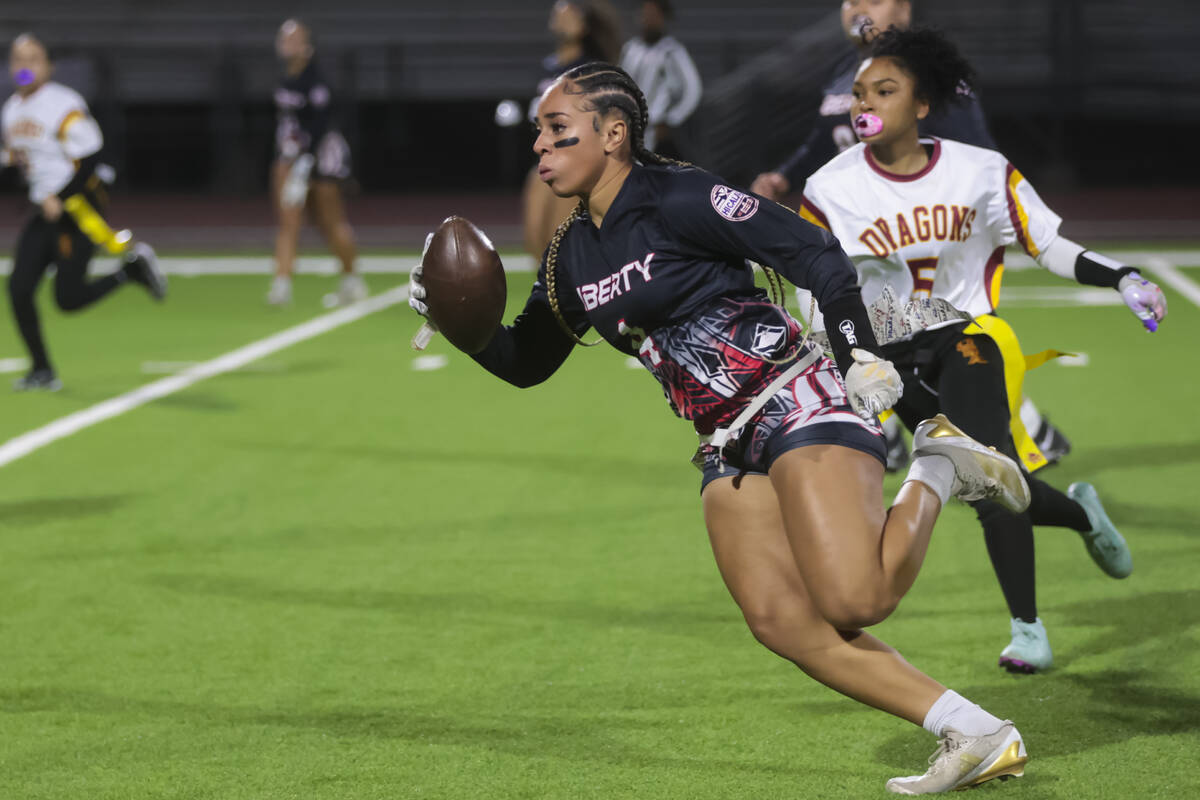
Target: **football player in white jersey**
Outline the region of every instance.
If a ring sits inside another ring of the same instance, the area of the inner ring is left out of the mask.
[[[97,161],[103,139],[80,94],[50,80],[51,66],[46,48],[36,37],[24,33],[15,39],[10,49],[10,70],[17,89],[0,110],[4,144],[3,163],[21,169],[35,210],[19,236],[8,287],[14,318],[31,357],[31,371],[14,383],[15,390],[57,390],[62,386],[48,357],[34,300],[35,291],[50,264],[56,265],[55,301],[64,312],[84,309],[129,280],[141,284],[159,301],[166,293],[166,279],[159,270],[153,250],[145,243],[133,242],[129,231],[113,231],[99,213],[105,197],[103,172],[109,169]],[[92,282],[87,279],[88,264],[97,246],[123,259],[121,269]]]
[[[1022,175],[1001,153],[952,141],[918,137],[918,120],[956,99],[970,84],[972,70],[950,41],[929,30],[891,31],[881,34],[855,78],[851,118],[861,142],[836,157],[808,179],[800,213],[808,221],[831,230],[853,260],[883,348],[904,377],[905,393],[894,409],[909,427],[932,411],[942,411],[974,437],[1036,468],[1037,450],[1012,437],[1009,420],[1018,405],[1026,361],[1009,326],[993,314],[998,298],[1006,245],[1018,244],[1040,264],[1063,278],[1116,290],[1147,330],[1154,331],[1167,312],[1162,292],[1132,269],[1058,235],[1060,218],[1044,204]],[[1071,484],[1066,494],[1030,476],[1032,502],[1027,513],[1015,514],[986,501],[974,504],[1012,616],[1012,640],[999,662],[1011,671],[1033,672],[1051,665],[1049,642],[1036,610],[1032,524],[1068,527],[1080,533],[1093,559],[1112,578],[1128,576],[1133,566],[1126,544],[1104,512],[1094,489],[1086,483]]]

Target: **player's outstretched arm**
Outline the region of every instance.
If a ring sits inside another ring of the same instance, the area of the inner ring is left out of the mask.
[[[517,387],[526,388],[543,382],[560,367],[576,344],[566,336],[545,300],[539,280],[524,309],[509,326],[498,326],[489,343],[482,351],[469,355],[478,363],[494,375]],[[418,335],[423,341],[419,344],[414,338],[414,348],[423,349],[437,329],[428,318],[429,310],[426,301],[426,290],[422,282],[423,269],[420,263],[410,272],[409,303],[411,308],[427,320]],[[431,233],[426,242],[426,251],[432,238]]]
[[[1149,332],[1154,332],[1166,316],[1167,308],[1165,296],[1157,285],[1141,276],[1136,268],[1086,249],[1081,245],[1060,236],[1039,253],[1036,260],[1043,266],[1059,276],[1087,285],[1112,288],[1120,293],[1126,305],[1138,318]]]

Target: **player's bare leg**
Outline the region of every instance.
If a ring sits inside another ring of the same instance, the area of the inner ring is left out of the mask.
[[[313,180],[309,198],[313,215],[318,226],[334,254],[340,260],[342,275],[354,274],[357,251],[354,234],[346,216],[340,187],[336,182],[328,180]]]
[[[827,619],[843,627],[854,628],[875,624],[890,614],[915,580],[925,556],[933,526],[943,504],[932,488],[912,479],[901,487],[893,506],[885,512],[882,502],[883,465],[875,458],[855,449],[834,445],[815,445],[794,449],[782,455],[771,468],[771,479],[782,501],[782,515],[796,560],[815,603]]]
[[[334,254],[340,260],[342,276],[338,291],[325,297],[324,301],[326,306],[344,305],[364,299],[368,293],[365,283],[355,270],[356,244],[353,231],[346,217],[339,183],[329,180],[313,180],[309,197],[310,210],[315,221]]]
[[[1022,775],[1027,758],[1022,739],[1011,722],[1001,720],[916,669],[886,643],[860,630],[838,630],[819,611],[800,568],[794,542],[786,529],[780,503],[771,479],[749,474],[735,489],[733,477],[710,482],[703,494],[704,514],[713,550],[721,575],[756,638],[772,651],[796,664],[810,677],[851,698],[921,726],[942,738],[928,771],[924,775],[894,778],[886,783],[889,791],[905,794],[922,794],[966,787],[989,780]]]
[[[930,707],[947,689],[907,663],[896,651],[878,639],[857,629],[842,633],[821,612],[799,563],[803,557],[790,541],[773,482],[764,476],[746,475],[735,490],[732,478],[721,478],[707,485],[703,494],[704,513],[712,547],[723,578],[756,638],[772,651],[796,664],[811,677],[851,698],[920,725]],[[936,516],[939,501],[934,497],[919,501],[934,506],[930,516]],[[851,552],[829,554],[846,561],[856,557]],[[834,530],[829,538],[850,537],[850,532]],[[851,477],[841,472],[841,481],[848,484]],[[794,452],[818,449],[808,446]],[[882,523],[882,508],[876,516]]]
[[[299,237],[303,219],[303,206],[287,207],[280,202],[282,185],[287,176],[289,168],[288,164],[282,161],[276,161],[272,167],[271,193],[278,223],[274,252],[275,264],[274,278],[267,299],[268,303],[275,305],[285,305],[291,302],[291,283],[294,269]]]

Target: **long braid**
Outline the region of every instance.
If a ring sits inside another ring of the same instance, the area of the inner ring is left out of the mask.
[[[570,327],[561,313],[556,290],[556,271],[558,251],[562,239],[572,224],[581,218],[584,211],[582,200],[572,211],[568,217],[558,226],[549,244],[546,261],[546,287],[549,304],[556,320],[563,331],[578,344],[585,346],[596,346],[604,340],[600,339],[589,342],[584,340]]]

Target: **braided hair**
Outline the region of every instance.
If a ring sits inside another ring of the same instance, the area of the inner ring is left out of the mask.
[[[643,164],[687,166],[685,162],[670,159],[648,150],[643,143],[648,117],[648,107],[644,95],[633,79],[622,69],[606,62],[590,62],[569,70],[560,77],[566,94],[583,96],[584,109],[598,114],[593,121],[594,129],[599,131],[600,119],[616,112],[624,118],[631,132],[631,152],[634,159]],[[564,332],[577,343],[589,346],[599,344],[600,340],[586,342],[571,329],[561,314],[556,291],[556,269],[559,246],[568,229],[585,214],[585,209],[582,201],[557,228],[548,246],[546,261],[546,286],[549,303],[556,319]]]
[[[915,96],[929,104],[931,111],[941,111],[971,93],[975,82],[975,71],[951,40],[940,30],[929,28],[914,28],[899,30],[893,27],[879,35],[872,41],[869,54],[871,58],[888,57],[895,61],[915,79]]]
[[[593,120],[594,130],[600,131],[600,119],[614,113],[621,114],[630,129],[631,155],[638,163],[665,166],[692,166],[688,163],[659,155],[645,147],[644,136],[648,120],[648,108],[645,96],[631,76],[621,68],[605,62],[590,62],[569,70],[560,77],[566,94],[582,96],[585,110],[593,112],[597,115]],[[563,238],[571,226],[583,217],[585,209],[582,200],[557,228],[548,246],[546,260],[546,286],[549,303],[560,328],[575,342],[587,346],[598,345],[601,340],[586,342],[570,328],[560,310],[556,290],[556,270],[559,247]],[[763,265],[773,301],[783,307],[785,300],[782,280],[775,271]]]

